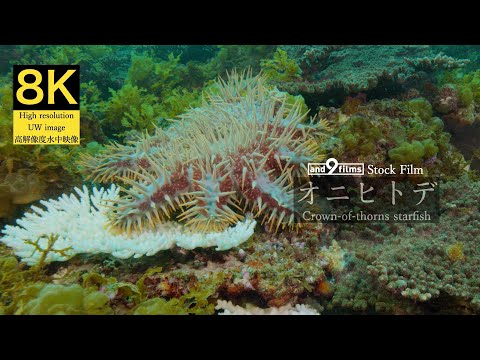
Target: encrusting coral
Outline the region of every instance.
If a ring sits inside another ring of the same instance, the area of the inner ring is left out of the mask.
[[[286,52],[288,57],[295,59],[301,71],[301,76],[277,83],[280,88],[292,94],[300,94],[304,96],[308,104],[313,107],[330,103],[343,101],[347,95],[363,92],[374,94],[378,97],[384,97],[388,94],[393,94],[403,87],[423,80],[437,70],[446,69],[453,69],[464,66],[469,60],[458,60],[440,53],[436,54],[430,46],[408,45],[393,45],[389,46],[365,45],[286,45],[280,47]]]
[[[252,213],[255,218],[263,214],[263,220],[274,230],[295,226],[296,213],[293,208],[293,179],[295,175],[306,174],[305,162],[316,161],[322,159],[316,139],[321,133],[319,125],[302,123],[307,115],[303,110],[303,103],[297,98],[293,104],[288,102],[289,96],[267,87],[263,76],[252,77],[250,73],[239,74],[233,71],[226,81],[220,80],[207,94],[203,107],[193,109],[185,114],[171,127],[166,130],[157,129],[154,136],[145,135],[131,146],[110,145],[107,151],[97,157],[85,156],[82,164],[89,177],[101,182],[114,180],[132,186],[124,190],[127,195],[112,202],[110,215],[112,227],[126,232],[141,231],[146,226],[151,228],[173,217],[177,220],[184,221],[190,229],[198,231],[220,231],[243,219],[243,214]]]

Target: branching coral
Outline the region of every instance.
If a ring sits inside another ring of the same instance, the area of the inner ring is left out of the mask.
[[[33,265],[41,261],[45,263],[68,260],[76,254],[87,253],[109,253],[119,258],[138,257],[145,255],[153,255],[159,251],[168,249],[177,245],[184,248],[191,249],[197,247],[217,246],[217,250],[224,250],[235,246],[247,240],[252,234],[256,222],[248,218],[243,222],[238,223],[235,227],[226,229],[222,232],[212,232],[203,234],[188,232],[179,225],[174,223],[164,223],[150,230],[132,237],[125,234],[113,235],[105,229],[108,222],[105,204],[111,201],[119,201],[119,189],[113,185],[109,190],[93,188],[92,195],[85,186],[82,190],[76,188],[77,195],[64,195],[57,200],[41,201],[45,209],[33,206],[30,213],[26,213],[24,218],[17,220],[18,226],[7,226],[3,231],[4,236],[0,241],[13,248],[16,254],[29,264]],[[46,255],[37,249],[50,249]],[[50,245],[51,236],[55,237],[54,243]]]
[[[94,179],[102,181],[117,179],[131,186],[130,190],[125,188],[126,196],[112,204],[110,216],[112,227],[128,232],[154,226],[172,217],[186,222],[190,229],[202,231],[220,231],[242,219],[244,214],[251,212],[256,217],[263,215],[263,220],[273,229],[294,227],[296,215],[293,209],[293,175],[306,173],[304,163],[321,159],[315,136],[321,127],[302,123],[306,117],[299,99],[292,104],[287,103],[288,96],[266,88],[263,76],[251,77],[249,73],[239,74],[234,72],[226,82],[220,80],[207,95],[206,103],[203,107],[194,109],[181,116],[176,124],[165,131],[158,129],[154,136],[145,136],[131,146],[112,145],[107,152],[96,158],[86,157],[83,162],[85,169]]]
[[[320,315],[318,311],[306,305],[296,304],[298,305],[293,306],[289,304],[278,308],[275,307],[264,309],[256,307],[248,303],[245,308],[231,303],[223,300],[219,300],[215,309],[220,310],[219,315]]]

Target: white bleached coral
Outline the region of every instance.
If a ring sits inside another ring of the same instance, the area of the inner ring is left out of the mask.
[[[215,310],[224,310],[218,314],[221,315],[320,315],[318,311],[311,307],[307,305],[297,304],[293,306],[289,304],[281,307],[274,307],[263,309],[250,304],[247,304],[245,308],[237,305],[233,305],[231,301],[218,300]]]
[[[113,234],[107,230],[108,219],[106,215],[107,210],[104,206],[111,200],[117,200],[120,196],[118,187],[113,185],[108,189],[93,189],[91,194],[85,185],[82,189],[75,188],[76,194],[64,195],[56,200],[41,201],[44,209],[35,206],[31,207],[32,212],[25,214],[23,218],[17,220],[17,226],[6,226],[0,241],[14,249],[16,255],[22,258],[27,264],[33,265],[37,263],[42,255],[31,242],[36,242],[41,249],[45,249],[48,245],[48,239],[51,235],[58,237],[53,246],[53,251],[48,252],[45,262],[60,261],[65,261],[77,254],[87,253],[91,254],[102,253],[107,253],[119,258],[140,257],[145,255],[150,256],[160,251],[177,246],[188,249],[216,246],[216,250],[225,250],[235,247],[249,239],[253,233],[256,222],[248,217],[242,222],[221,232],[211,233],[193,233],[177,223],[169,222],[159,225],[155,229],[129,235],[125,234]],[[57,252],[63,249],[69,249],[63,252]]]

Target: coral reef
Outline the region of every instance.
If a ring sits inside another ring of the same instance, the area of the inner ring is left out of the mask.
[[[21,315],[77,315],[81,314],[102,315],[112,314],[112,309],[108,306],[109,300],[108,296],[104,293],[82,288],[79,284],[74,284],[66,286],[51,284],[37,283],[26,288],[19,294],[14,314]]]
[[[315,108],[319,105],[326,105],[333,102],[340,103],[349,95],[364,92],[368,93],[369,97],[386,97],[397,92],[409,84],[422,81],[428,77],[427,75],[441,69],[452,69],[463,66],[469,61],[457,60],[441,54],[436,54],[429,46],[403,45],[380,46],[376,45],[318,45],[314,46],[300,45],[289,45],[280,47],[287,53],[289,58],[295,59],[301,70],[301,78],[286,82],[279,82],[279,87],[293,94],[300,94],[305,97],[307,103],[311,108]]]
[[[280,307],[292,303],[296,303],[301,299],[309,294],[327,298],[331,296],[334,284],[341,275],[347,261],[346,253],[333,241],[329,240],[325,233],[316,229],[310,229],[297,236],[293,234],[281,234],[277,236],[269,234],[257,235],[248,243],[242,246],[242,251],[234,255],[240,263],[237,268],[230,268],[233,273],[229,281],[225,282],[222,293],[229,298],[241,298],[250,294],[254,294],[270,307]]]
[[[442,120],[434,115],[431,104],[425,98],[414,98],[406,101],[392,99],[367,101],[363,99],[352,106],[353,99],[347,99],[345,108],[339,109],[321,107],[319,111],[319,117],[324,118],[330,129],[330,138],[322,142],[321,146],[324,151],[343,161],[350,162],[362,162],[376,166],[385,166],[409,163],[422,165],[425,175],[437,175],[455,177],[462,175],[467,169],[468,164],[461,153],[450,143],[451,135],[445,130]]]
[[[275,52],[277,47],[273,45],[235,45],[227,46],[218,46],[219,50],[215,57],[210,62],[206,64],[207,69],[205,70],[214,75],[209,78],[211,79],[226,72],[230,72],[235,69],[241,69],[250,68],[255,72],[260,71],[262,60],[271,57]]]
[[[290,59],[285,51],[281,49],[277,49],[273,56],[271,60],[262,61],[261,64],[262,70],[271,81],[277,82],[292,81],[300,77],[301,70],[297,63],[296,63],[294,59]]]
[[[114,277],[99,273],[90,267],[83,265],[70,271],[59,271],[51,276],[46,275],[45,269],[38,271],[26,270],[21,267],[12,256],[1,256],[0,261],[0,268],[2,272],[0,278],[0,313],[25,315],[46,314],[52,315],[63,314],[86,314],[90,315],[123,314],[143,315],[148,314],[163,315],[214,314],[217,290],[223,278],[221,273],[211,276],[200,278],[194,283],[186,287],[182,294],[159,296],[151,294],[151,277],[162,272],[162,268],[152,268],[140,274],[138,280],[119,281]]]
[[[417,303],[417,312],[445,312],[478,313],[479,288],[478,283],[479,256],[476,243],[480,232],[478,205],[480,183],[473,181],[465,175],[459,179],[442,184],[441,211],[441,222],[436,223],[397,225],[389,231],[380,233],[374,230],[354,231],[345,231],[339,237],[350,240],[340,241],[347,251],[351,251],[362,258],[361,267],[365,273],[365,292],[371,299],[366,298],[356,306],[365,311],[368,306],[375,306],[377,311],[389,311],[399,313],[410,313],[415,310],[413,302],[409,304],[399,298],[405,298]],[[340,292],[334,294],[334,302],[343,305],[348,304]],[[422,302],[429,302],[429,308],[421,307]],[[348,283],[345,287],[349,288],[354,284]]]
[[[180,56],[169,55],[167,59],[159,61],[155,59],[147,53],[132,55],[131,64],[124,83],[122,87],[116,90],[110,88],[111,98],[104,102],[101,114],[101,124],[110,138],[119,139],[126,136],[131,132],[153,130],[155,126],[166,126],[164,119],[175,117],[191,107],[198,105],[201,99],[200,89],[205,79],[200,80],[199,83],[192,83],[192,76],[186,67],[180,64]]]
[[[466,72],[464,68],[445,72],[439,74],[436,81],[425,83],[424,86],[419,88],[421,94],[431,102],[435,115],[442,119],[445,124],[445,129],[452,134],[451,143],[460,150],[467,160],[470,160],[470,168],[476,170],[480,169],[480,158],[477,153],[480,146],[479,138],[480,132],[479,112],[480,96],[480,71]]]
[[[479,257],[477,244],[480,234],[480,179],[476,169],[480,169],[480,78],[478,46],[359,45],[118,46],[0,46],[0,228],[0,314],[262,315],[375,314],[480,314]],[[305,175],[306,162],[321,162],[327,155],[343,162],[361,162],[379,167],[409,163],[424,169],[424,175],[440,183],[440,220],[436,223],[299,223],[300,214],[292,208],[294,177]],[[14,64],[81,64],[81,146],[12,146],[12,89],[10,68]]]
[[[480,70],[466,74],[462,73],[458,71],[448,72],[440,77],[438,87],[434,93],[434,109],[439,112],[446,123],[450,127],[454,130],[466,126],[471,125],[480,118]]]
[[[432,49],[436,52],[441,52],[448,56],[458,58],[467,59],[470,61],[465,67],[465,71],[473,71],[478,70],[480,62],[480,45],[432,45]]]

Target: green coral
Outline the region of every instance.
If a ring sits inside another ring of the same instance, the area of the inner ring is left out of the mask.
[[[261,62],[263,59],[270,58],[276,50],[276,46],[268,45],[223,45],[219,46],[219,50],[215,57],[207,64],[207,71],[211,74],[211,78],[219,75],[223,75],[228,71],[235,69],[242,69],[251,68],[255,73],[261,70]]]
[[[389,292],[376,282],[367,272],[368,262],[361,258],[361,253],[360,256],[356,257],[354,261],[354,267],[342,277],[339,280],[335,285],[335,290],[331,301],[327,305],[327,309],[332,311],[341,312],[345,311],[349,313],[352,311],[361,313],[400,314],[418,314],[420,309],[406,300],[400,299]],[[359,249],[354,250],[359,251]]]
[[[109,136],[123,137],[130,131],[152,131],[155,126],[167,126],[165,119],[171,119],[186,111],[190,107],[194,107],[200,103],[201,93],[199,89],[188,89],[182,85],[184,72],[184,68],[179,64],[180,56],[169,55],[167,60],[158,62],[147,54],[132,55],[132,62],[124,85],[118,90],[110,89],[111,97],[105,105],[104,111],[103,128],[108,129]]]
[[[445,119],[451,123],[457,124],[463,126],[472,124],[480,118],[480,70],[469,73],[465,73],[459,70],[447,72],[439,77],[440,92],[440,98],[435,102],[436,110],[443,114],[446,114]]]
[[[178,299],[168,300],[161,298],[155,298],[146,301],[137,307],[134,313],[136,315],[187,315],[188,311],[182,306],[179,306],[180,302]]]
[[[426,139],[422,141],[405,142],[394,148],[389,151],[388,153],[391,160],[394,164],[412,164],[417,165],[421,164],[425,160],[431,158],[437,154],[439,150],[435,143],[432,139]]]
[[[365,117],[361,116],[353,116],[346,127],[340,131],[339,136],[344,146],[344,150],[347,152],[354,152],[360,155],[367,155],[375,152],[376,144],[381,137],[381,133],[379,128]]]
[[[213,295],[216,291],[216,287],[204,286],[208,284],[199,284],[198,286],[179,298],[174,298],[169,300],[162,298],[156,298],[148,300],[140,304],[133,312],[134,315],[186,315],[190,314],[201,315],[210,315],[214,313],[214,304],[209,302],[209,297]]]
[[[469,106],[473,100],[476,104],[480,104],[480,70],[468,73],[464,73],[462,69],[459,69],[447,72],[446,72],[439,76],[439,85],[450,85],[457,89],[459,94],[459,98],[463,105],[465,107]]]
[[[153,130],[160,113],[160,107],[155,96],[151,94],[148,94],[146,90],[130,84],[127,84],[117,91],[110,89],[112,96],[106,106],[104,122],[104,128],[110,128],[110,135],[120,135],[124,129],[147,130]]]
[[[109,305],[109,299],[107,295],[101,292],[93,290],[92,288],[84,289],[79,284],[74,284],[66,286],[64,285],[38,283],[24,289],[24,290],[19,296],[19,303],[14,314],[27,315],[75,315],[84,314],[99,315],[112,314],[113,312]]]
[[[293,81],[299,77],[301,73],[301,69],[294,59],[289,58],[287,52],[279,48],[273,55],[273,58],[268,60],[262,60],[261,65],[263,72],[268,76],[270,80],[274,82]]]
[[[366,312],[403,314],[448,313],[479,313],[479,301],[478,271],[480,258],[477,241],[480,230],[478,201],[480,192],[480,183],[465,175],[456,180],[442,183],[440,201],[441,221],[437,223],[387,224],[345,224],[339,227],[337,237],[342,247],[354,255],[351,269],[335,284],[335,293],[327,309],[337,311],[350,310]]]
[[[416,98],[411,100],[406,103],[407,108],[420,118],[422,121],[426,122],[430,120],[432,118],[433,114],[433,110],[432,106],[426,99],[422,98]]]
[[[407,299],[411,307],[417,307],[417,311],[440,311],[450,313],[479,313],[478,298],[479,293],[478,276],[480,259],[477,241],[480,228],[478,203],[480,195],[480,183],[464,175],[458,179],[441,184],[440,207],[442,221],[438,223],[392,224],[391,228],[381,231],[374,225],[368,225],[366,229],[361,230],[358,224],[353,225],[351,231],[341,231],[342,244],[363,260],[356,263],[364,274],[364,289],[355,293],[366,292],[369,288],[376,295],[372,298],[381,298],[405,307]],[[456,250],[452,255],[452,248]]]
[[[442,119],[433,116],[431,104],[425,98],[418,98],[407,101],[390,100],[375,100],[358,105],[354,113],[350,116],[329,108],[320,108],[319,116],[333,126],[329,134],[333,135],[329,141],[325,141],[321,146],[322,150],[331,153],[335,158],[350,162],[363,162],[378,166],[409,164],[421,165],[424,161],[428,163],[423,167],[425,175],[459,176],[466,171],[467,163],[460,152],[450,143],[451,135],[445,131]]]
[[[136,283],[125,281],[119,281],[115,276],[107,276],[92,270],[85,273],[78,279],[70,276],[70,272],[65,272],[63,277],[55,276],[55,283],[50,283],[51,279],[46,277],[38,278],[33,275],[32,268],[24,271],[13,256],[0,257],[0,295],[0,309],[3,313],[12,314],[27,314],[31,315],[40,314],[57,315],[64,314],[75,315],[84,314],[88,315],[115,314],[214,314],[214,304],[213,299],[225,277],[223,272],[210,273],[199,278],[195,283],[189,284],[182,295],[175,297],[164,297],[151,292],[150,288],[144,285],[144,281],[149,280],[157,275],[164,276],[161,268],[149,268]],[[62,277],[69,278],[67,282],[63,284]],[[177,276],[175,271],[169,275]]]

